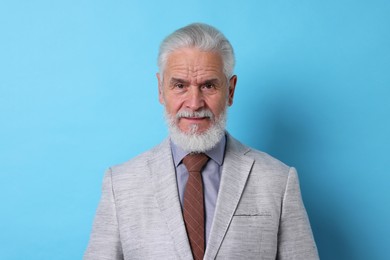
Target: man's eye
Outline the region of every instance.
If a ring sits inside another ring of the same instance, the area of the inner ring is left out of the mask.
[[[212,83],[207,83],[205,84],[201,87],[203,91],[207,91],[207,93],[211,93],[216,91],[217,89],[217,88],[216,84]]]
[[[211,84],[206,84],[202,87],[206,89],[211,89],[215,87],[215,85],[210,83]]]
[[[180,83],[176,83],[174,86],[176,87],[174,88],[183,89],[184,88],[184,84]]]

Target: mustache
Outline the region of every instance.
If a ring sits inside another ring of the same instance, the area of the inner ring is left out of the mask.
[[[214,117],[213,113],[210,110],[206,109],[202,109],[204,110],[197,111],[193,111],[183,110],[178,112],[175,117],[177,118],[175,119],[179,119],[183,117],[192,118],[201,118],[205,117],[208,118],[213,119]]]

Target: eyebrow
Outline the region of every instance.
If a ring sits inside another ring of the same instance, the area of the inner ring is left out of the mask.
[[[171,78],[170,82],[171,84],[176,83],[190,84],[189,83],[189,81],[183,79],[177,78]],[[199,84],[199,85],[203,85],[212,83],[215,84],[221,82],[216,78],[212,78],[214,79],[209,79],[204,81]]]
[[[210,80],[206,80],[202,83],[201,84],[201,85],[208,84],[215,84],[221,82],[217,79],[208,79]]]
[[[170,81],[171,85],[173,83],[181,83],[188,84],[189,82],[183,79],[177,78],[171,78]]]

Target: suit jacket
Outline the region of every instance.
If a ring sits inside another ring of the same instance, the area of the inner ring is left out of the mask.
[[[297,259],[301,260],[318,259],[317,251],[308,219],[301,197],[297,174],[295,170],[266,154],[245,146],[228,135],[219,191],[214,218],[204,259]],[[107,171],[103,182],[102,197],[98,207],[89,244],[83,259],[193,259],[183,220],[170,144],[168,138],[163,143],[125,163],[111,168]]]

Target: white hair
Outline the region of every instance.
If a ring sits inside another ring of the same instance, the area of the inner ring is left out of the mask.
[[[234,52],[230,43],[224,35],[217,29],[209,25],[201,23],[194,23],[174,31],[164,39],[160,45],[158,57],[158,65],[161,79],[163,77],[163,73],[169,54],[181,48],[197,48],[202,51],[212,52],[216,52],[220,54],[223,62],[223,71],[228,81],[233,74],[235,62]]]

